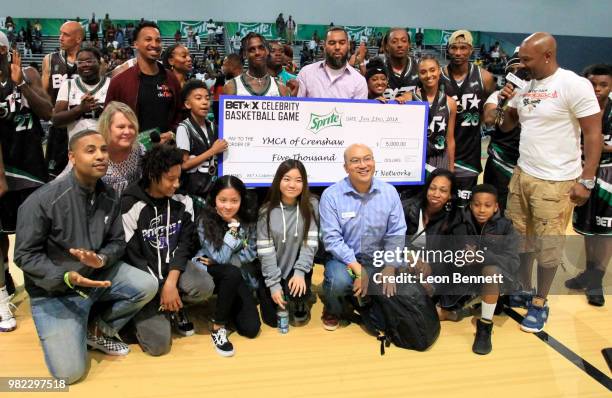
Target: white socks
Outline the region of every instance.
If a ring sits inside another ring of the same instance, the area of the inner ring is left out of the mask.
[[[494,314],[495,309],[496,307],[496,303],[492,304],[488,304],[483,301],[481,304],[481,319],[483,320],[492,321]]]

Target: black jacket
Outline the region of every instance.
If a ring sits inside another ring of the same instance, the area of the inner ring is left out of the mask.
[[[84,248],[107,256],[105,268],[111,267],[123,256],[125,248],[124,234],[121,222],[119,201],[114,191],[99,180],[93,193],[78,184],[73,171],[69,174],[45,185],[36,191],[20,206],[18,214],[15,254],[15,262],[24,272],[26,289],[31,297],[65,295],[69,290],[63,279],[66,271],[78,271],[81,275],[95,280],[100,270],[89,267],[81,263],[68,252],[72,248]]]
[[[519,236],[513,226],[511,221],[500,215],[499,211],[481,228],[474,218],[469,208],[468,206],[461,212],[461,222],[454,226],[452,233],[459,241],[475,246],[484,253],[484,258],[483,265],[494,265],[499,267],[505,275],[514,281],[517,281],[517,275],[520,263],[518,250],[519,240]]]
[[[426,236],[441,236],[450,234],[455,225],[458,221],[458,217],[451,211],[444,208],[430,219],[425,229]],[[407,244],[415,238],[418,231],[421,206],[421,197],[418,195],[402,201],[403,208],[407,227]],[[428,239],[427,247],[430,248],[437,246],[437,243],[433,242],[435,239]]]
[[[130,264],[153,275],[161,281],[166,278],[170,270],[184,271],[187,261],[191,259],[198,249],[196,232],[193,211],[193,202],[189,196],[177,195],[159,200],[155,200],[148,196],[142,187],[137,183],[131,185],[125,190],[121,199],[121,211],[127,244],[126,261]]]

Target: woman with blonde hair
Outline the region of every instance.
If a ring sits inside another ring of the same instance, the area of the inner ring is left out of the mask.
[[[122,102],[112,101],[105,108],[98,120],[98,132],[106,139],[109,156],[109,163],[106,175],[101,179],[105,184],[113,188],[119,196],[127,186],[141,178],[141,159],[145,152],[144,146],[137,141],[139,126],[137,117],[130,107]],[[71,168],[70,162],[68,166],[64,171],[61,176],[68,174]]]

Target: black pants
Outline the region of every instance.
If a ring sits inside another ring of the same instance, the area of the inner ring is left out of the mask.
[[[500,171],[500,166],[496,166],[494,162],[492,161],[492,157],[490,156],[487,161],[484,172],[484,183],[494,185],[498,192],[498,201],[501,212],[503,214],[507,204],[508,188],[511,177],[511,175],[509,176],[501,170]]]
[[[66,129],[53,126],[50,127],[46,151],[46,161],[50,178],[54,178],[62,172],[68,163],[68,134]]]
[[[215,285],[214,291],[217,295],[217,302],[213,322],[218,324],[227,325],[230,321],[235,325],[236,329],[240,335],[251,338],[256,337],[259,332],[261,325],[258,311],[251,292],[248,288],[242,277],[240,270],[236,266],[229,264],[215,264],[208,267],[208,272],[213,278]]]
[[[259,285],[258,295],[262,317],[265,324],[272,327],[277,327],[277,312],[278,306],[272,299],[271,293],[269,288],[265,286],[265,282],[262,280]],[[311,295],[311,285],[312,271],[305,275],[306,289],[306,293],[300,297],[291,296],[288,282],[293,276],[293,271],[287,276],[287,279],[281,279],[282,290],[289,307],[290,306],[300,303],[304,304],[305,308],[308,309],[308,301]]]

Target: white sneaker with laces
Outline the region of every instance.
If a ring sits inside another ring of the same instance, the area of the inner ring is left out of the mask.
[[[10,302],[11,297],[7,293],[4,287],[0,292],[0,332],[8,332],[12,331],[16,329],[16,320],[13,314],[12,310],[16,310],[16,306]]]
[[[230,357],[234,355],[234,351],[232,343],[227,339],[227,331],[223,326],[221,328],[215,331],[211,331],[211,337],[216,350],[220,355],[226,357]]]

